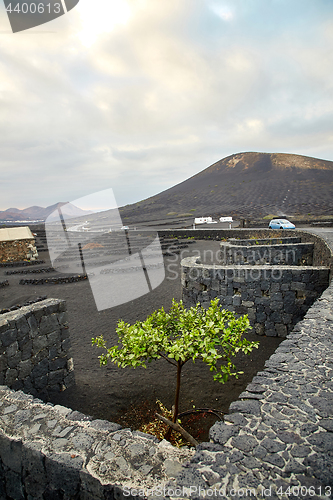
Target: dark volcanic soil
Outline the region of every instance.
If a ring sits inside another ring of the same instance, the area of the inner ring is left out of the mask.
[[[188,246],[186,254],[165,258],[166,277],[160,286],[151,292],[135,300],[98,313],[88,281],[79,282],[71,284],[45,285],[19,285],[19,281],[23,276],[18,274],[5,276],[6,268],[0,268],[0,281],[8,279],[10,285],[0,289],[0,309],[23,303],[27,300],[45,295],[49,298],[57,298],[66,300],[69,317],[71,340],[71,353],[74,358],[76,385],[52,397],[52,403],[64,405],[94,417],[121,423],[124,427],[139,428],[141,417],[147,415],[149,409],[158,398],[170,409],[173,403],[176,373],[172,366],[163,360],[156,361],[148,365],[146,369],[124,369],[111,365],[100,368],[98,357],[101,352],[91,344],[91,338],[103,334],[109,345],[115,344],[117,340],[115,330],[118,320],[122,319],[130,323],[144,319],[155,310],[163,306],[166,310],[171,306],[172,298],[179,300],[181,296],[179,265],[180,258],[208,248],[218,251],[218,242],[208,242],[200,241]],[[250,331],[246,338],[260,341],[260,347],[247,356],[239,356],[237,367],[245,373],[237,380],[231,378],[225,386],[213,381],[212,375],[207,366],[199,362],[195,364],[188,362],[183,368],[180,411],[196,408],[214,408],[227,413],[230,403],[236,399],[257,372],[263,369],[265,361],[276,349],[281,339],[265,337],[258,337]],[[36,267],[49,267],[50,263],[47,251],[39,254],[46,262]],[[209,420],[209,425],[214,424],[214,418]],[[48,273],[47,276],[58,275],[57,273]],[[31,275],[27,277],[41,277],[42,275]]]

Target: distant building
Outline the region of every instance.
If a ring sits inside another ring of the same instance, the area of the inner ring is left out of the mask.
[[[194,224],[198,224],[211,223],[213,222],[212,217],[202,217],[198,218],[195,218],[194,220]]]
[[[29,227],[17,227],[0,229],[0,262],[11,262],[35,260],[38,256],[34,237]]]

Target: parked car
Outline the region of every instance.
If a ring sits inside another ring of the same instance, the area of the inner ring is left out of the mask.
[[[269,228],[274,229],[295,229],[295,225],[290,222],[289,220],[285,219],[272,219],[269,224]]]

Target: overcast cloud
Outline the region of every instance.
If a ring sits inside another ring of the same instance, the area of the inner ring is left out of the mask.
[[[60,201],[70,201],[100,190],[112,188],[119,205],[135,202],[158,193],[184,180],[224,157],[234,153],[249,151],[293,153],[333,160],[333,2],[329,0],[82,0],[67,15],[28,31],[12,34],[2,1],[0,7],[0,136],[1,210],[11,207],[24,208],[33,205],[48,206]]]

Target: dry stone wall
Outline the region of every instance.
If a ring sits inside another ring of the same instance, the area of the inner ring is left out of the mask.
[[[288,244],[296,244],[301,243],[301,237],[285,237],[281,236],[281,238],[270,237],[264,238],[257,238],[253,236],[249,239],[244,239],[228,238],[228,242],[231,244],[244,246],[255,245],[270,245],[283,244],[281,245]]]
[[[272,244],[263,242],[256,245],[251,244],[249,239],[247,245],[235,243],[231,243],[229,239],[228,243],[222,242],[220,256],[221,264],[232,265],[262,265],[266,264],[275,265],[287,265],[296,266],[303,265],[311,266],[313,262],[314,243],[288,243],[284,244],[280,243]]]
[[[0,385],[0,499],[17,500],[71,500],[75,499],[96,500],[139,498],[134,492],[139,490],[147,492],[162,488],[181,471],[183,464],[192,458],[194,451],[187,448],[179,450],[164,440],[160,441],[155,437],[128,429],[121,429],[120,425],[102,420],[95,420],[69,408],[47,404],[20,391],[13,391]]]
[[[19,261],[27,259],[36,259],[37,255],[37,251],[35,245],[34,239],[26,239],[28,240],[6,241],[0,242],[0,262],[12,262]]]
[[[309,310],[304,318],[280,345],[276,351],[265,364],[265,369],[257,374],[247,388],[229,408],[229,414],[224,416],[224,422],[218,422],[210,430],[210,443],[200,443],[190,464],[182,470],[175,481],[169,483],[170,491],[192,492],[192,498],[210,498],[235,499],[254,498],[258,500],[277,500],[282,498],[326,500],[333,498],[333,304],[333,286],[331,285]]]
[[[182,298],[186,307],[192,307],[199,302],[206,308],[213,298],[219,298],[221,306],[240,315],[247,314],[251,323],[258,335],[286,337],[296,323],[302,319],[309,308],[327,287],[329,283],[330,268],[322,266],[310,266],[314,260],[315,242],[302,243],[300,237],[285,237],[280,239],[276,238],[257,239],[255,238],[221,241],[220,246],[221,250],[218,259],[219,264],[204,264],[199,257],[189,257],[182,260],[181,265]]]
[[[22,261],[8,262],[2,263],[4,262],[0,262],[0,267],[24,267],[37,266],[35,265],[43,264],[46,262],[42,260],[33,260],[31,261]]]
[[[29,306],[22,307],[21,309],[0,315],[0,383],[17,390],[21,389],[34,395],[47,398],[50,392],[62,390],[68,387],[74,383],[74,374],[73,361],[69,354],[70,340],[65,301],[54,299],[47,299]]]
[[[202,443],[194,450],[173,448],[168,442],[128,429],[123,429],[117,424],[92,418],[59,405],[53,406],[22,392],[0,386],[0,498],[6,500],[71,500],[75,498],[84,500],[182,498],[200,499],[213,498],[232,500],[248,497],[260,500],[288,498],[323,500],[330,499],[333,486],[333,350],[333,289],[332,284],[308,311],[305,317],[280,345],[276,352],[266,363],[265,369],[256,376],[230,408],[223,422],[216,423],[210,430],[210,442]]]
[[[302,267],[284,266],[277,268],[271,266],[225,266],[201,264],[197,257],[189,257],[182,260],[182,298],[186,307],[191,307],[200,302],[204,307],[208,307],[211,299],[219,297],[221,306],[240,315],[248,314],[250,322],[258,335],[285,337],[329,284],[329,268],[305,266]]]
[[[238,229],[225,229],[221,230],[211,229],[186,229],[181,230],[177,229],[171,230],[158,231],[159,236],[173,236],[179,238],[193,238],[197,240],[220,241],[226,241],[230,238],[240,240],[250,240],[261,239],[265,240],[275,238],[280,242],[282,238],[291,237],[299,239],[300,237],[302,243],[314,243],[313,266],[322,266],[333,267],[333,257],[328,245],[324,240],[309,232],[301,230],[279,230],[257,229]]]

